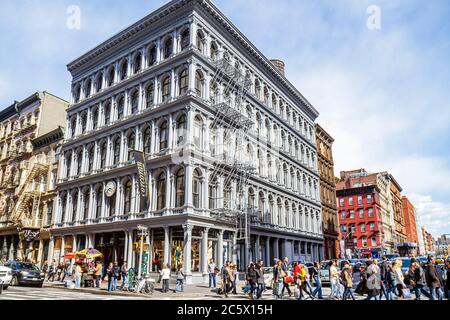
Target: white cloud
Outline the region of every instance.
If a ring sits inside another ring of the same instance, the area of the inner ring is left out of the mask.
[[[417,194],[412,194],[408,197],[415,207],[419,225],[425,225],[426,230],[432,233],[435,238],[443,234],[448,234],[450,229],[450,204],[446,204],[439,202],[433,200],[432,196],[429,196]]]

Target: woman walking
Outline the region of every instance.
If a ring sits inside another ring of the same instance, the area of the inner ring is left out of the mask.
[[[366,262],[367,266],[366,272],[367,274],[367,280],[368,296],[366,300],[371,300],[373,297],[375,300],[379,300],[381,289],[381,276],[380,269],[377,264],[377,260],[373,261],[369,260]]]
[[[338,300],[340,298],[339,293],[339,272],[337,269],[337,261],[333,260],[331,263],[329,271],[331,290],[330,299],[334,299]]]
[[[167,293],[169,290],[169,285],[171,273],[171,270],[169,264],[166,264],[163,269],[162,268],[160,275],[161,273],[162,287],[162,291],[163,293]]]
[[[184,284],[186,275],[185,274],[183,267],[184,266],[180,263],[177,268],[176,276],[177,276],[176,292],[184,292]]]
[[[403,291],[406,287],[405,283],[404,282],[404,276],[402,270],[402,261],[400,260],[396,260],[392,268],[394,272],[395,280],[396,285],[398,293],[398,299],[403,301],[404,297],[404,291]]]
[[[312,292],[312,296],[315,298],[317,296],[319,300],[323,300],[322,285],[322,283],[320,277],[320,266],[319,262],[315,262],[314,265],[312,272],[312,277],[314,281],[316,287],[314,291]]]
[[[282,285],[284,277],[281,260],[277,260],[275,266],[274,265],[273,285],[273,293],[275,297],[275,299],[282,299],[282,294],[281,289],[282,291]]]

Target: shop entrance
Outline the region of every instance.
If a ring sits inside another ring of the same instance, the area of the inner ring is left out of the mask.
[[[116,232],[114,233],[97,234],[95,238],[95,244],[94,248],[100,251],[103,255],[103,265],[107,266],[111,263],[117,262],[121,266],[125,260],[125,234],[121,232]]]

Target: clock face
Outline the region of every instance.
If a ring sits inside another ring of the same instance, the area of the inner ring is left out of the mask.
[[[111,197],[115,194],[116,190],[116,183],[112,181],[107,184],[105,189],[105,193],[107,197]]]

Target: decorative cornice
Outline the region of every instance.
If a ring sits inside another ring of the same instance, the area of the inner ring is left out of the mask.
[[[158,21],[166,17],[171,13],[178,9],[195,0],[173,0],[165,5],[117,34],[111,38],[105,41],[96,47],[67,65],[68,71],[73,72],[74,70],[91,61],[106,51],[122,43],[126,40],[147,28]]]
[[[264,68],[266,72],[288,90],[292,97],[310,113],[312,117],[318,118],[319,113],[307,100],[278,70],[238,29],[210,0],[173,0],[154,12],[150,14],[111,38],[107,40],[74,61],[68,64],[67,68],[71,72],[95,59],[108,50],[119,45],[131,37],[146,29],[153,24],[165,18],[170,14],[189,4],[197,4],[219,23],[234,39],[238,41],[247,52]]]

